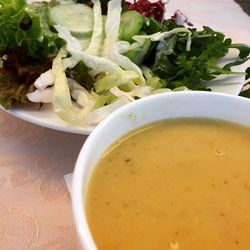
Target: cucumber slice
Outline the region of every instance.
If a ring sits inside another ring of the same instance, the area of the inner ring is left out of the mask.
[[[90,44],[91,38],[85,37],[80,37],[82,38],[77,38],[81,45],[82,50],[86,50]]]
[[[74,4],[76,3],[70,4],[60,4],[51,8],[49,12],[49,16],[51,24],[59,24],[59,25],[67,27],[74,36],[79,37],[90,37],[92,34],[94,21],[93,12],[92,8],[84,4]]]
[[[133,36],[138,34],[140,31],[142,27],[144,22],[144,18],[138,12],[134,10],[130,11],[128,11],[124,12],[121,16],[121,19],[119,33],[119,39],[122,40],[127,41],[131,41]]]

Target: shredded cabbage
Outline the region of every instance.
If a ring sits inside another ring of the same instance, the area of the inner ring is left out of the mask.
[[[86,112],[91,111],[95,106],[94,100],[92,98],[87,91],[81,90],[73,90],[71,93],[72,98],[76,101],[76,103],[83,107],[84,108],[86,108]]]
[[[114,44],[118,41],[119,36],[119,32],[121,13],[122,8],[121,5],[121,0],[112,0],[108,2],[108,7],[107,18],[105,26],[105,33],[106,37],[104,41],[103,51],[102,52],[102,56],[109,58]]]
[[[52,70],[51,69],[43,73],[38,77],[34,83],[35,87],[40,90],[42,90],[54,84],[54,77],[52,73]]]
[[[34,92],[28,93],[26,95],[28,99],[32,102],[39,103],[52,103],[53,95],[53,86],[52,88],[40,89],[35,90]]]
[[[95,105],[95,100],[89,92],[89,91],[79,84],[73,79],[69,78],[67,78],[68,84],[71,94],[72,98],[76,101],[76,103],[83,107],[88,107],[89,110],[93,109]]]
[[[129,42],[124,41],[120,41],[115,43],[112,50],[111,49],[111,53],[110,57],[112,61],[113,61],[122,67],[123,69],[128,70],[133,70],[138,73],[140,77],[137,82],[138,84],[141,83],[145,82],[141,69],[127,57],[121,54],[133,49],[135,48],[128,43]]]
[[[143,44],[146,39],[150,39],[152,41],[160,41],[171,36],[172,35],[178,33],[180,36],[182,32],[183,33],[187,33],[187,37],[186,50],[189,51],[190,51],[191,45],[191,31],[186,28],[175,28],[169,31],[163,32],[159,32],[149,35],[137,35],[133,36],[133,39],[137,42],[141,44]]]
[[[105,72],[111,73],[111,74],[116,72],[117,71],[122,69],[117,64],[110,60],[106,58],[102,57],[93,56],[83,51],[71,50],[68,51],[72,54],[72,59],[76,65],[79,61],[83,61],[87,67],[91,68],[91,73],[94,77],[95,76],[100,73]]]
[[[100,94],[101,95],[97,94],[93,89],[91,92],[91,94],[95,101],[95,108],[99,108],[105,105],[110,104],[116,100],[117,99],[113,94],[109,92]]]
[[[153,89],[149,86],[145,85],[140,85],[138,86],[137,86],[132,90],[128,92],[122,90],[117,87],[110,88],[109,91],[114,95],[118,97],[122,97],[123,96],[127,98],[128,100],[133,101],[136,99],[134,98],[141,98],[147,96],[151,94]]]
[[[86,52],[81,50],[81,47],[79,42],[76,38],[72,36],[68,29],[68,28],[57,25],[54,27],[57,29],[58,33],[59,36],[66,41],[66,48],[68,52],[72,54],[71,60],[75,66],[78,62],[82,61],[86,64],[85,65],[92,69],[92,75],[94,76],[102,72],[106,72],[113,73],[121,69],[117,64],[107,58],[90,55],[90,54]]]
[[[89,113],[85,120],[85,124],[88,126],[94,125],[94,126],[101,122],[101,121],[113,112],[119,108],[129,103],[129,100],[123,96],[119,98],[114,102],[110,104],[96,109]]]
[[[98,80],[94,83],[94,86],[97,93],[100,93],[101,91],[108,90],[113,87],[128,83],[137,80],[139,76],[137,72],[136,71],[132,71],[126,70],[128,71],[120,70],[112,74],[109,74]]]
[[[88,48],[84,51],[92,55],[99,56],[101,51],[101,48],[103,40],[103,22],[102,18],[101,5],[99,0],[92,0],[92,1],[94,4],[93,8],[94,16],[94,23],[93,32],[90,43],[88,47]]]
[[[150,86],[154,89],[158,89],[162,87],[161,80],[159,77],[153,75],[152,71],[150,70],[151,69],[145,66],[142,66],[141,68],[144,76],[145,76],[146,81],[146,85]]]
[[[91,109],[95,108],[91,101],[85,101],[86,95],[82,94],[79,92],[75,93],[76,98],[84,107],[80,109],[80,108],[73,106],[71,99],[70,91],[65,72],[63,66],[63,59],[66,55],[65,51],[61,50],[53,61],[52,70],[55,79],[54,84],[54,91],[52,105],[53,103],[53,108],[56,114],[62,119],[72,124],[79,125],[84,125],[84,119]]]
[[[81,45],[79,41],[73,36],[71,34],[68,28],[60,25],[54,25],[55,28],[58,33],[58,36],[64,40],[66,41],[66,47],[67,51],[74,50],[81,51]]]

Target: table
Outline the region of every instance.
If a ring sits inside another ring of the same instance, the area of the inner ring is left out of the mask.
[[[45,249],[78,250],[80,247],[75,230],[72,216],[70,196],[63,178],[65,174],[72,173],[75,161],[82,145],[86,139],[86,136],[60,132],[37,126],[13,117],[3,111],[0,111],[0,230],[0,250]],[[209,25],[221,31],[224,31],[226,35],[230,36],[237,42],[242,42],[250,44],[250,19],[233,0],[194,0],[190,1],[182,0],[173,0],[169,3],[168,14],[173,13],[175,9],[180,9],[198,26]]]
[[[63,178],[64,175],[73,171],[75,161],[78,153],[87,136],[77,135],[55,131],[37,126],[15,118],[0,110],[0,221],[0,250],[25,249],[80,249],[74,227],[71,210],[71,203],[69,194]]]

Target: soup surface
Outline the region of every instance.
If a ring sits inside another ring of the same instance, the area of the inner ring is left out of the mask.
[[[195,119],[177,119],[171,121],[158,123],[130,134],[123,138],[109,149],[99,162],[91,179],[86,200],[86,209],[88,222],[95,241],[99,250],[250,250],[250,128],[217,120]]]

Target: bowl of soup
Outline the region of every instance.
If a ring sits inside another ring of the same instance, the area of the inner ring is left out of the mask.
[[[78,235],[84,250],[135,250],[193,250],[250,249],[250,100],[240,97],[223,94],[206,92],[180,92],[160,94],[138,100],[116,111],[103,121],[90,135],[83,146],[76,163],[73,177],[72,196],[73,212]]]

